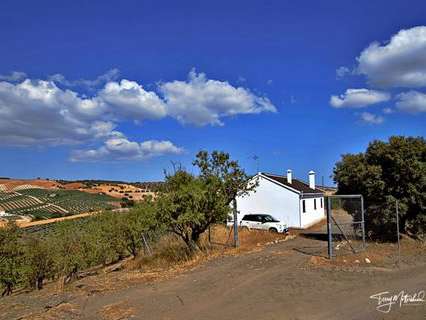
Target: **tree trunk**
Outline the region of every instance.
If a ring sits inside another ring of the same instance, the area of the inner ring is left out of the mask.
[[[37,281],[36,285],[38,290],[41,290],[43,287],[43,282],[44,278],[43,276],[39,276],[37,279]]]
[[[201,251],[197,243],[199,238],[199,233],[197,236],[197,233],[192,233],[190,237],[187,233],[183,238],[184,242],[185,242],[189,249],[191,253],[193,253]]]
[[[191,239],[189,239],[186,243],[191,252],[191,253],[195,253],[201,251],[201,250],[198,245],[197,242],[196,242]]]
[[[7,296],[12,294],[13,288],[12,290],[13,286],[11,283],[6,283],[5,288],[2,294],[2,296]]]

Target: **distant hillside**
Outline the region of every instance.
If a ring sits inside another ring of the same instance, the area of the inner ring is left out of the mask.
[[[120,207],[120,202],[115,198],[106,195],[92,194],[76,190],[47,189],[35,188],[28,188],[17,191],[7,191],[9,192],[0,191],[0,211],[5,211],[2,218],[10,219],[19,218],[19,216],[26,216],[33,220],[54,218],[77,214],[87,212],[91,212],[106,209],[111,209],[115,207]]]
[[[61,217],[76,214],[120,207],[121,206],[132,206],[134,202],[140,201],[148,197],[156,197],[156,193],[161,189],[163,182],[138,182],[128,183],[120,181],[90,180],[79,180],[75,181],[65,180],[33,179],[21,179],[5,178],[0,180],[0,219],[18,219],[22,216],[26,216],[30,219],[35,220]]]
[[[26,189],[36,188],[51,189],[60,188],[61,184],[56,181],[52,180],[42,179],[14,179],[8,178],[6,179],[0,179],[0,191],[16,191]]]

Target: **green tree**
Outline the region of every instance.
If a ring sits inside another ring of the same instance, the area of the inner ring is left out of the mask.
[[[146,236],[150,233],[156,233],[160,231],[154,221],[154,217],[156,208],[154,202],[149,198],[139,203],[138,206],[127,213],[121,214],[121,223],[119,229],[123,236],[126,249],[135,258],[144,246],[144,236]]]
[[[362,194],[365,200],[366,212],[366,229],[375,237],[389,238],[394,236],[396,219],[395,212],[395,201],[398,199],[401,231],[424,239],[426,230],[426,142],[424,138],[394,136],[389,138],[389,142],[375,141],[370,143],[365,153],[343,155],[342,160],[337,163],[334,169],[334,180],[338,185],[338,194]]]
[[[92,248],[89,235],[85,227],[73,221],[67,221],[61,222],[55,227],[55,234],[48,240],[55,244],[54,256],[55,266],[55,272],[56,274],[64,277],[65,282],[71,281],[71,280],[76,278],[79,271],[89,266],[88,260],[90,262],[92,251],[88,248]]]
[[[200,176],[193,175],[180,168],[171,175],[166,175],[166,182],[157,202],[157,208],[155,220],[159,223],[166,226],[169,230],[181,237],[191,251],[199,251],[198,243],[200,236],[211,224],[225,221],[230,209],[229,203],[239,194],[243,194],[254,188],[255,184],[249,185],[249,178],[236,161],[231,160],[228,153],[215,151],[210,154],[205,151],[201,151],[197,155],[193,164],[199,168]]]
[[[54,265],[53,254],[54,246],[47,239],[36,236],[29,236],[25,241],[25,257],[24,255],[25,262],[24,275],[26,282],[31,288],[42,289],[43,287],[43,283],[46,278],[53,277],[54,273]]]
[[[240,166],[238,162],[230,159],[230,155],[227,153],[219,151],[214,151],[210,154],[206,151],[200,151],[196,156],[196,160],[192,163],[200,169],[200,178],[211,187],[211,190],[220,193],[225,199],[225,203],[230,204],[237,195],[244,195],[253,190],[257,187],[257,183],[252,181],[250,183],[250,178]]]
[[[14,222],[9,222],[4,228],[0,228],[0,283],[3,288],[2,296],[9,295],[13,292],[14,287],[20,283],[22,279],[23,267],[23,262],[24,253],[20,238],[21,236],[21,231]]]

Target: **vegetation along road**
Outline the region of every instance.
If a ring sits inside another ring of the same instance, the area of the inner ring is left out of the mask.
[[[402,291],[410,294],[426,289],[426,260],[424,255],[414,258],[407,257],[401,269],[377,267],[365,264],[348,263],[344,266],[338,264],[329,264],[326,259],[302,253],[299,248],[310,248],[325,249],[325,244],[320,241],[299,237],[294,240],[267,246],[263,250],[259,249],[246,254],[225,256],[211,260],[192,270],[188,270],[171,279],[150,281],[134,280],[129,276],[120,281],[97,280],[109,284],[108,290],[103,291],[100,282],[94,289],[92,280],[84,279],[76,282],[72,289],[59,295],[47,296],[44,291],[33,292],[28,296],[19,295],[6,298],[0,305],[0,319],[49,319],[53,318],[70,319],[266,319],[423,319],[426,312],[426,303],[418,306],[393,304],[388,314],[377,310],[377,300],[369,297],[375,294],[386,291],[390,294],[397,294]],[[16,308],[26,303],[25,313],[19,313]],[[50,305],[53,298],[60,302],[53,309]]]

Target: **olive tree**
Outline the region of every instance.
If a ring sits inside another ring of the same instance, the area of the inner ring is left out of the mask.
[[[4,228],[0,228],[0,283],[3,288],[2,296],[11,294],[14,288],[18,284],[21,282],[23,270],[23,263],[24,253],[20,238],[21,236],[21,232],[14,222],[9,222]]]
[[[47,239],[39,236],[30,236],[25,239],[24,245],[25,259],[24,276],[27,285],[31,288],[35,288],[39,290],[43,288],[44,280],[54,276],[54,261],[52,252],[55,250],[54,244]]]
[[[249,178],[245,172],[239,165],[237,161],[231,160],[229,154],[222,152],[215,151],[210,154],[205,151],[199,151],[193,164],[199,169],[199,175],[194,175],[180,168],[172,174],[167,174],[165,184],[157,201],[156,219],[157,223],[163,224],[171,231],[181,237],[191,251],[199,251],[198,243],[200,236],[211,224],[225,221],[230,209],[230,203],[239,193],[243,194],[253,189],[255,184],[249,185]]]

